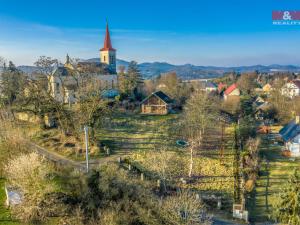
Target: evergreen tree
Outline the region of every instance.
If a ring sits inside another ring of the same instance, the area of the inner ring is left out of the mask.
[[[8,66],[7,71],[12,72],[18,72],[18,70],[14,63],[11,61],[9,61],[9,65]]]
[[[25,82],[25,77],[23,73],[15,66],[13,62],[12,63],[10,60],[8,68],[4,68],[4,70],[1,76],[1,82],[0,86],[1,94],[1,102],[5,104],[12,104],[19,94],[23,91]]]
[[[290,177],[288,182],[283,188],[275,200],[273,206],[273,215],[275,219],[285,224],[293,225],[297,225],[300,224],[300,178],[299,174],[297,170],[296,169],[291,177]]]
[[[127,96],[129,94],[128,83],[128,77],[125,71],[125,67],[124,66],[120,66],[119,69],[118,77],[118,81],[119,89],[120,93]]]
[[[142,78],[139,70],[137,64],[137,62],[133,61],[132,61],[129,63],[127,75],[128,77],[128,89],[130,93],[131,94],[135,94],[139,92],[139,88],[140,88],[142,82]]]

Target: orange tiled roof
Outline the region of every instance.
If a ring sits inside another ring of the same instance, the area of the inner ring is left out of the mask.
[[[235,83],[233,84],[226,89],[224,93],[226,94],[224,95],[228,95],[236,89],[237,89],[237,85]]]

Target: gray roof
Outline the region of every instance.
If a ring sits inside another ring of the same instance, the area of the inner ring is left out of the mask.
[[[292,120],[291,122],[282,128],[279,132],[279,133],[283,139],[284,141],[288,141],[292,139],[298,135],[299,133],[300,135],[300,124],[298,124],[294,121],[296,120]]]
[[[217,88],[217,85],[212,82],[206,82],[205,87],[208,88]]]
[[[162,100],[167,104],[169,104],[173,102],[173,100],[163,92],[162,91],[158,91],[156,92],[155,92],[150,95],[141,102],[142,103],[144,102],[152,96],[156,96]]]
[[[53,75],[62,76],[67,76],[71,74],[71,70],[63,66],[58,66],[60,67],[56,67],[53,71],[52,73]]]
[[[256,111],[260,110],[264,111],[269,109],[272,105],[272,104],[268,102],[265,102],[260,104],[256,107]]]
[[[200,81],[202,82],[198,82],[199,88],[204,90],[204,89],[208,88],[212,88],[217,89],[217,85],[212,82],[208,81]]]

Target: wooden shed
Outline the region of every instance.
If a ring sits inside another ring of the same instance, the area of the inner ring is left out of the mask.
[[[173,100],[171,98],[161,91],[156,91],[158,92],[155,92],[150,95],[141,102],[141,112],[142,114],[161,115],[165,115],[169,113],[172,107]]]

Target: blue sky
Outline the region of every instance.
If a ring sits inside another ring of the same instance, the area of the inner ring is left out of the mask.
[[[227,66],[262,64],[291,64],[300,65],[300,26],[273,26],[271,16],[273,10],[300,10],[300,0],[294,0],[137,0],[88,0],[84,1],[60,0],[42,1],[0,0],[0,55],[19,64],[32,64],[41,55],[46,55],[58,58],[63,61],[66,54],[70,53],[71,57],[84,58],[98,57],[98,51],[103,45],[105,23],[107,18],[110,26],[113,45],[117,50],[118,58],[140,62],[151,61],[162,61],[177,64],[185,64]]]

